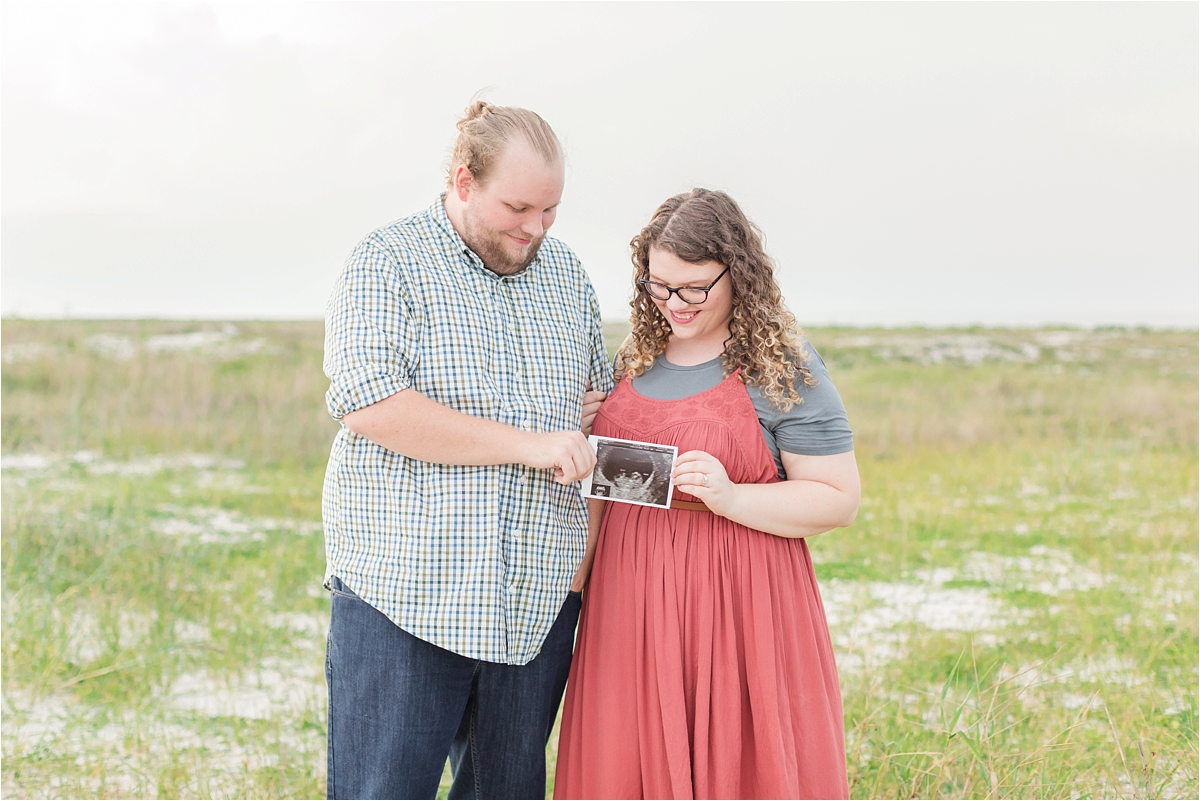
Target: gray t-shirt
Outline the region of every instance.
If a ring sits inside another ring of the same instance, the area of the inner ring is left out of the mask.
[[[785,474],[780,457],[780,451],[801,455],[830,455],[853,451],[852,434],[844,406],[821,357],[808,342],[801,343],[809,358],[807,365],[817,385],[808,387],[798,375],[796,388],[803,401],[784,413],[755,386],[746,387],[755,408],[765,440],[775,460],[778,473],[782,478]],[[653,364],[633,380],[633,387],[640,394],[654,399],[675,400],[691,396],[715,387],[725,378],[720,357],[698,365],[686,366],[675,365],[660,355]]]

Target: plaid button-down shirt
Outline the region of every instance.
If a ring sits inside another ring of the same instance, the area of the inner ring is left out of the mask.
[[[546,237],[534,262],[520,274],[502,277],[488,270],[454,230],[440,200],[427,210],[374,231],[352,251],[327,307],[324,369],[331,382],[326,405],[336,420],[409,387],[459,412],[535,432],[579,429],[585,384],[604,392],[613,387],[595,293],[577,257],[560,241]],[[414,636],[470,658],[524,665],[538,654],[562,604],[586,547],[586,509],[577,485],[557,485],[552,471],[519,465],[457,466],[408,459],[341,426],[333,445],[324,484],[323,505],[328,577],[335,574],[358,595]]]

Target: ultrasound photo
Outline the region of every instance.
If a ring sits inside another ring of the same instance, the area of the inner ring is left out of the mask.
[[[592,473],[582,481],[583,496],[663,508],[668,508],[673,487],[672,466],[677,454],[677,447],[603,437],[593,435],[588,439],[597,453],[597,463]]]

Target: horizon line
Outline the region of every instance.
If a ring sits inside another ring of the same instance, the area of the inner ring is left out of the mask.
[[[902,322],[841,322],[833,321],[802,323],[799,328],[887,329],[921,329],[944,330],[975,329],[1027,329],[1050,328],[1084,330],[1141,329],[1171,332],[1200,332],[1200,320],[1190,324],[1174,322],[1100,322],[1088,323],[1048,320],[1033,322],[985,322],[979,321],[937,322],[910,320]],[[108,315],[87,316],[38,314],[28,315],[6,313],[0,315],[0,321],[65,322],[165,322],[188,323],[313,323],[325,321],[323,316],[265,316],[261,317],[241,316],[154,316]],[[628,319],[616,318],[603,318],[602,323],[606,325],[628,324]]]

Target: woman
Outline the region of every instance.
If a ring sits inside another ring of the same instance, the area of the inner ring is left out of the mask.
[[[563,798],[835,798],[848,796],[840,691],[828,629],[805,538],[854,521],[860,486],[845,411],[819,356],[799,336],[794,318],[784,307],[758,232],[726,193],[698,189],[667,200],[631,244],[638,290],[632,302],[632,332],[616,356],[620,382],[600,409],[593,428],[598,435],[676,445],[680,453],[673,469],[676,492],[672,510],[592,499],[589,547],[581,574],[591,568],[564,708],[554,796]]]

